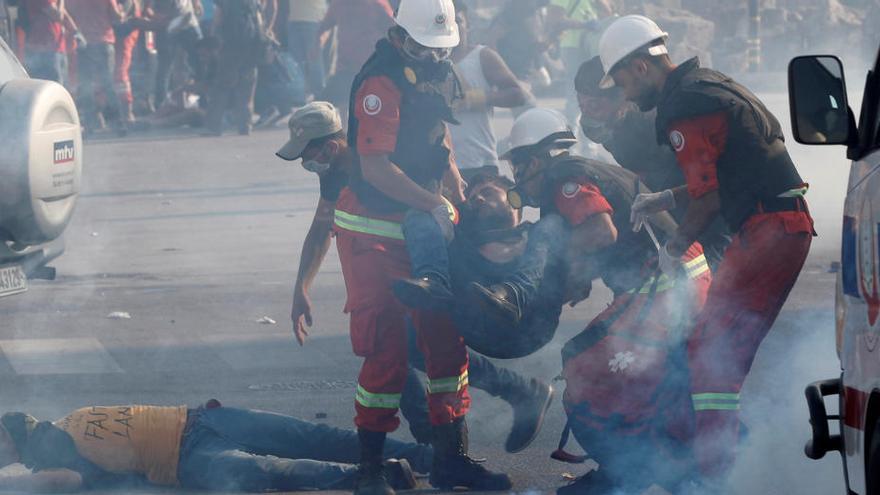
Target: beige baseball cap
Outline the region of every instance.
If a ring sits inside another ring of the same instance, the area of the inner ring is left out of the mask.
[[[284,160],[293,161],[299,159],[303,151],[311,140],[328,136],[337,133],[343,129],[339,113],[331,103],[322,101],[314,101],[294,111],[289,120],[290,140],[275,154]]]

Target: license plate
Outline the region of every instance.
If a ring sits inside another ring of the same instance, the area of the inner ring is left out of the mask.
[[[0,297],[21,293],[27,291],[27,278],[25,273],[21,266],[17,265],[0,266]]]

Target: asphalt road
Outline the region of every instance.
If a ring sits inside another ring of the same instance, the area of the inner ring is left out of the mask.
[[[335,249],[331,250],[312,291],[315,325],[305,348],[294,343],[289,324],[290,295],[301,246],[318,197],[316,177],[273,156],[274,150],[284,142],[286,131],[280,129],[241,136],[216,137],[154,135],[87,143],[83,189],[75,217],[66,234],[67,253],[55,263],[59,276],[54,282],[32,281],[29,293],[0,300],[0,411],[21,410],[51,420],[81,406],[136,403],[195,405],[215,396],[227,405],[271,410],[349,428],[358,362],[351,354],[343,306],[344,288]],[[819,462],[806,460],[801,450],[809,431],[802,389],[807,382],[837,374],[832,315],[834,276],[827,268],[837,257],[840,219],[848,167],[841,148],[808,148],[791,146],[805,178],[814,186],[809,196],[820,233],[803,274],[777,324],[763,346],[744,392],[744,418],[751,432],[732,480],[731,493],[843,493],[840,462],[832,456]],[[472,453],[489,458],[488,466],[510,472],[518,493],[547,493],[564,483],[563,473],[580,474],[579,468],[550,460],[564,422],[559,400],[555,401],[541,435],[530,449],[518,455],[504,454],[502,445],[512,416],[507,405],[476,390],[470,420]],[[589,301],[566,311],[556,340],[534,356],[504,364],[525,374],[550,380],[560,372],[560,346],[609,302],[608,291],[599,288]],[[779,116],[788,115],[780,94],[769,97]],[[496,124],[502,133],[511,125],[505,111]],[[128,312],[131,319],[108,319],[111,312]],[[266,315],[278,324],[257,323]],[[409,439],[406,427],[395,434]]]

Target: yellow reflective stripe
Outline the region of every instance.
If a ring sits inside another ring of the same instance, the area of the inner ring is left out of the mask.
[[[392,394],[370,393],[359,384],[358,384],[356,396],[356,402],[365,407],[372,408],[378,408],[395,409],[399,408],[401,394]]]
[[[689,279],[693,279],[709,271],[708,261],[703,254],[682,264]],[[655,292],[661,292],[675,288],[675,280],[671,279],[665,274],[661,274]],[[638,291],[639,294],[646,294],[651,292],[656,278],[652,276],[645,283]],[[633,289],[627,293],[633,294],[637,291]]]
[[[740,410],[740,404],[714,403],[701,403],[694,405],[694,411],[700,411],[723,410],[729,411]]]
[[[696,401],[701,400],[722,400],[739,401],[740,397],[740,393],[699,393],[697,394],[692,394],[692,399]]]
[[[782,193],[777,196],[779,198],[789,198],[804,197],[807,192],[808,192],[809,186],[803,186],[803,187],[792,189],[788,191]]]
[[[461,390],[468,385],[468,372],[466,369],[460,376],[432,379],[428,379],[428,393],[454,393]]]
[[[709,271],[708,262],[704,255],[701,255],[685,263],[684,262],[684,266],[687,276],[692,279],[697,277]]]
[[[693,394],[692,398],[695,411],[726,410],[726,411],[735,410],[739,410],[740,406],[740,394],[736,393],[701,393],[699,394]]]
[[[661,292],[669,290],[675,287],[675,281],[669,278],[666,274],[662,274],[659,278],[655,289],[654,286],[656,278],[652,276],[645,283],[637,292],[634,288],[628,292],[630,294],[638,292],[640,294],[647,294],[653,291],[657,292]]]
[[[453,224],[457,224],[459,219],[458,218],[458,211],[450,201],[444,197],[442,197],[445,204],[449,213],[449,217]]]
[[[379,236],[399,240],[404,240],[402,228],[399,223],[359,216],[339,210],[334,210],[334,224],[340,228],[354,232]]]

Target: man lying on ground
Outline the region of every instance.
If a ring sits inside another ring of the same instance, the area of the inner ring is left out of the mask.
[[[213,399],[199,408],[136,405],[84,407],[54,422],[42,421],[21,412],[9,412],[0,417],[0,467],[21,463],[31,471],[25,473],[0,477],[0,490],[20,492],[67,492],[79,490],[155,485],[218,491],[287,491],[313,489],[346,490],[354,487],[359,442],[355,432],[307,422],[288,416],[255,410],[228,408]],[[385,444],[386,472],[393,487],[403,489],[415,488],[414,470],[425,472],[431,468],[432,447],[388,439]]]

